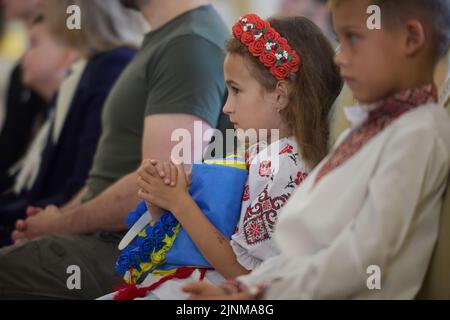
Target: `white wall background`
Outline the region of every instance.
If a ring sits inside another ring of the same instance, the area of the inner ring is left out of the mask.
[[[276,13],[277,5],[277,0],[213,0],[214,5],[225,20],[229,26],[232,26],[241,15],[248,13],[255,13],[265,18]]]

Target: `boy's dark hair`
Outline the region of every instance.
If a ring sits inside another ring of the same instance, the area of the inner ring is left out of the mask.
[[[425,32],[429,32],[433,45],[433,50],[436,58],[439,58],[446,54],[450,45],[450,0],[373,0],[367,1],[368,5],[377,5],[380,7],[383,26],[388,27],[395,27],[409,18],[413,17],[422,21],[426,29]],[[344,0],[330,0],[332,6]]]
[[[450,45],[450,0],[375,0],[374,3],[380,6],[382,14],[384,14],[387,25],[391,24],[394,25],[410,17],[417,17],[422,19],[431,34],[432,39],[437,57],[440,57],[446,54]]]
[[[282,115],[299,145],[303,158],[312,170],[328,153],[329,123],[329,115],[333,105],[343,86],[338,67],[333,63],[334,51],[331,45],[319,28],[311,21],[303,17],[274,17],[267,20],[278,33],[288,40],[289,45],[301,57],[301,69],[294,79],[286,79],[293,85],[290,94],[290,102],[287,108],[282,111]],[[227,53],[232,54],[239,54],[249,61],[249,69],[261,85],[267,90],[271,91],[275,90],[278,81],[263,64],[248,51],[247,47],[238,40],[231,38],[227,43]]]

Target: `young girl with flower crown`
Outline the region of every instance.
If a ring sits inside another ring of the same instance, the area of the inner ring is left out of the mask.
[[[272,240],[272,234],[280,211],[296,187],[301,184],[311,169],[324,158],[327,152],[328,134],[328,116],[333,103],[341,90],[342,84],[337,67],[333,63],[334,50],[318,28],[309,20],[299,17],[262,19],[253,13],[242,17],[232,28],[233,37],[228,41],[224,72],[229,95],[223,110],[230,118],[236,129],[261,131],[265,130],[269,133],[267,137],[257,134],[255,141],[246,141],[249,146],[246,153],[248,177],[244,187],[238,224],[230,240],[209,220],[188,191],[188,184],[183,166],[155,161],[146,161],[139,171],[139,196],[149,204],[170,211],[213,269],[185,267],[160,273],[150,272],[145,279],[136,279],[134,284],[105,297],[117,299],[181,299],[187,296],[179,289],[188,282],[201,279],[215,283],[250,272],[265,260],[279,253]],[[178,230],[170,229],[167,239]],[[160,218],[167,223],[167,215]],[[278,135],[272,135],[273,130],[277,131]]]

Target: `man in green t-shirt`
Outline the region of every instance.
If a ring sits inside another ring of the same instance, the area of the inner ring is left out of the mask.
[[[218,125],[226,89],[223,78],[224,43],[228,36],[227,27],[207,0],[121,0],[127,6],[139,9],[152,27],[152,31],[146,35],[141,50],[123,73],[112,90],[105,104],[102,124],[103,130],[87,185],[64,209],[50,206],[36,214],[36,210],[29,210],[29,217],[24,221],[19,221],[12,238],[23,242],[17,245],[0,250],[0,298],[48,297],[53,298],[94,298],[111,291],[115,283],[114,265],[118,252],[117,246],[125,227],[124,222],[127,214],[139,202],[136,171],[142,160],[147,158],[169,160],[172,148],[178,143],[171,140],[172,131],[185,128],[194,137],[194,122],[199,122],[203,132]],[[80,270],[80,290],[72,290],[68,287],[70,270]],[[201,161],[201,152],[193,149],[194,161]]]

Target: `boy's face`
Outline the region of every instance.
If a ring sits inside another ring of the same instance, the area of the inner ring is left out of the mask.
[[[371,103],[398,92],[400,80],[404,66],[404,60],[399,43],[403,40],[398,31],[389,29],[369,30],[367,26],[367,21],[370,16],[366,13],[369,2],[358,0],[342,0],[333,10],[333,22],[335,31],[341,45],[336,54],[335,61],[340,68],[342,76],[357,100],[363,103]]]

